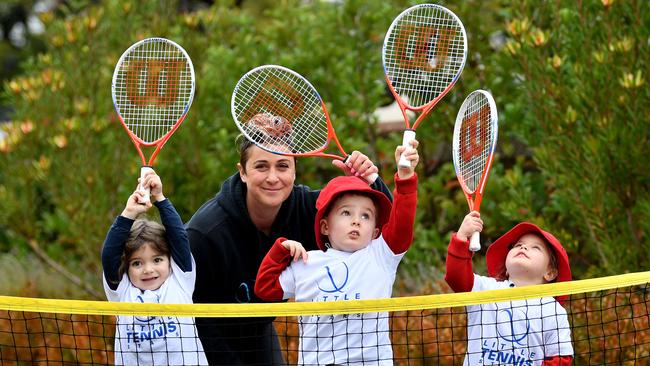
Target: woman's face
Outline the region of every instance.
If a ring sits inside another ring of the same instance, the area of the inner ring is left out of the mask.
[[[238,166],[242,181],[247,185],[247,202],[252,202],[263,207],[272,208],[278,208],[291,193],[295,179],[295,162],[294,157],[274,154],[270,153],[255,146],[251,146],[246,151],[248,158],[245,163],[245,167],[238,163]]]

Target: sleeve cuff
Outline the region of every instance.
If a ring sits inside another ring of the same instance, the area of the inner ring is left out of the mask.
[[[271,248],[268,254],[271,259],[276,263],[281,263],[287,260],[290,255],[290,251],[282,246],[282,242],[286,241],[287,239],[283,237],[279,237]]]
[[[118,227],[123,228],[130,230],[135,220],[121,215],[118,215],[115,221],[115,225]]]
[[[395,173],[394,178],[396,186],[396,191],[401,194],[406,194],[415,193],[417,190],[418,182],[418,178],[416,173],[412,174],[414,175],[409,178],[405,179],[400,179],[397,173]]]
[[[171,201],[166,197],[164,200],[160,201],[153,201],[152,199],[152,203],[158,208],[164,207],[168,207],[171,205]]]
[[[473,257],[473,253],[469,250],[469,241],[462,240],[457,237],[456,233],[453,233],[451,239],[448,249],[449,254],[459,258],[465,258],[465,259]]]

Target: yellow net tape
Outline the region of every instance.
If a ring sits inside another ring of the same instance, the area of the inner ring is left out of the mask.
[[[258,317],[297,316],[307,314],[320,315],[435,309],[524,299],[536,297],[568,295],[650,283],[650,271],[583,280],[479,292],[403,297],[385,299],[320,302],[240,304],[166,304],[114,303],[103,301],[63,300],[0,296],[0,310],[55,313],[105,315],[181,316],[204,317]]]

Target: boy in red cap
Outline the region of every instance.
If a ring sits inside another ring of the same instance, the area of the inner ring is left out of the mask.
[[[317,212],[315,222],[316,240],[320,250],[306,252],[302,245],[295,241],[279,238],[265,257],[259,269],[255,285],[255,294],[265,301],[276,301],[292,298],[300,302],[356,300],[391,297],[397,267],[412,242],[414,221],[417,203],[417,177],[414,170],[418,162],[417,141],[413,141],[409,149],[399,145],[395,151],[395,162],[399,161],[402,151],[411,163],[410,167],[399,167],[395,176],[394,205],[383,193],[370,188],[365,180],[352,176],[343,176],[332,179],[321,192],[316,203]],[[387,312],[322,316],[299,316],[300,336],[299,357],[298,364],[312,364],[316,365],[357,363],[381,365],[392,365],[393,360]]]
[[[463,365],[528,365],[559,366],[572,364],[573,356],[570,328],[566,311],[561,305],[567,296],[559,296],[555,298],[547,297],[467,306],[468,350]],[[489,246],[486,254],[488,277],[473,274],[472,254],[469,250],[469,239],[474,231],[482,231],[483,223],[478,212],[474,211],[466,216],[457,233],[453,234],[449,245],[446,263],[446,281],[455,292],[479,291],[541,284],[571,280],[571,271],[567,254],[559,241],[551,234],[528,222],[519,223]]]

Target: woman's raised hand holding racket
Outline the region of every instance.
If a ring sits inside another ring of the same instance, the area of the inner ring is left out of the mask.
[[[371,183],[377,178],[377,169],[366,156],[357,152],[349,156],[341,146],[331,122],[326,106],[320,95],[308,80],[294,71],[284,67],[275,65],[264,65],[251,70],[241,77],[234,89],[231,101],[231,110],[234,121],[245,137],[263,149],[276,154],[295,156],[319,156],[339,160],[335,165],[346,170],[346,173],[359,175]],[[325,151],[333,140],[340,154],[332,154]]]

